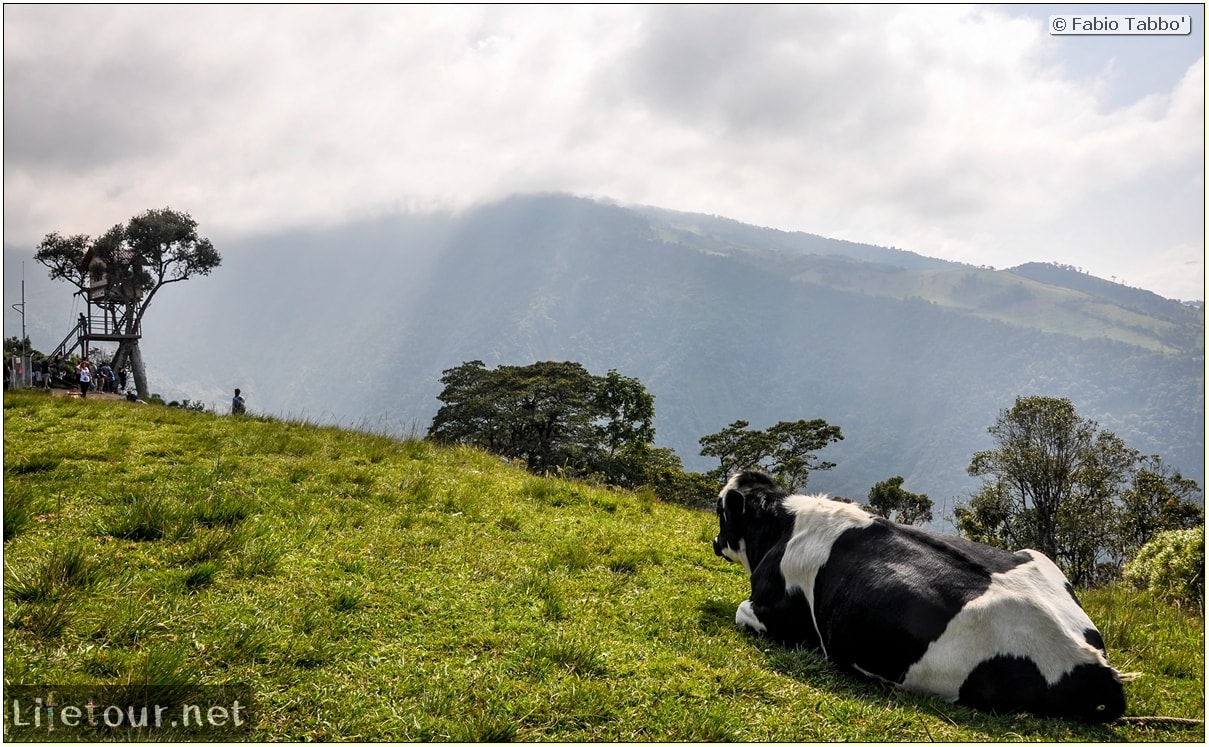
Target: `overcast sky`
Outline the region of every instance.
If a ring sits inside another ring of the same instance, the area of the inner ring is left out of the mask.
[[[909,249],[923,254],[1003,268],[1028,261],[1058,261],[1179,299],[1204,299],[1204,14],[1201,6],[290,6],[6,5],[4,9],[4,246],[28,251],[48,232],[97,234],[147,208],[169,206],[190,212],[221,252],[223,238],[351,220],[395,211],[458,208],[518,192],[559,191],[729,217],[751,223]],[[1083,13],[1168,12],[1192,16],[1192,36],[1051,36],[1047,16],[1074,8]]]

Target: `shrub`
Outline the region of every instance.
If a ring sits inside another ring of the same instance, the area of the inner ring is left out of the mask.
[[[1148,589],[1158,596],[1173,603],[1203,608],[1204,595],[1205,529],[1203,525],[1191,529],[1163,531],[1159,533],[1139,551],[1138,555],[1124,567],[1124,577],[1139,588]]]
[[[672,468],[647,471],[647,484],[661,501],[691,508],[704,509],[712,509],[716,501],[720,484],[710,476],[696,472],[685,472]]]

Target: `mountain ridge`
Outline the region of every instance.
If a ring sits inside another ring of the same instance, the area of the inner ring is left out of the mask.
[[[1047,266],[992,270],[888,248],[748,226],[731,219],[612,204],[566,195],[522,195],[485,205],[460,215],[392,216],[316,231],[296,231],[230,241],[213,276],[182,284],[158,299],[144,322],[144,350],[156,392],[224,405],[233,386],[241,386],[254,410],[395,432],[424,431],[438,406],[440,372],[468,360],[522,365],[541,360],[576,360],[598,376],[612,369],[638,379],[655,395],[657,444],[673,447],[691,470],[715,466],[699,455],[698,439],[742,418],[761,429],[779,420],[821,417],[842,428],[846,439],[821,454],[837,468],[814,476],[809,488],[862,500],[875,482],[902,474],[906,489],[931,495],[941,509],[978,485],[964,471],[973,452],[989,446],[985,428],[1020,395],[1061,396],[1142,451],[1157,454],[1202,485],[1204,473],[1204,310],[1059,273],[1050,285]]]
[[[1187,346],[1204,351],[1203,335],[1184,335],[1172,340],[1170,324],[1204,323],[1203,309],[1159,296],[1155,293],[1104,280],[1056,263],[1032,262],[1001,270],[929,257],[911,251],[823,237],[807,233],[747,226],[731,219],[644,207],[637,211],[677,222],[682,238],[688,235],[730,243],[714,245],[713,251],[724,252],[723,244],[735,255],[747,251],[784,253],[797,258],[797,280],[834,285],[843,273],[850,273],[847,289],[905,300],[916,297],[1044,331],[1061,332],[1087,338],[1105,336],[1160,351],[1175,352]],[[1054,303],[1078,306],[1045,321],[1021,313],[1037,293],[1047,294]],[[766,241],[761,247],[735,242],[734,237],[744,229]],[[1103,318],[1102,301],[1131,313],[1121,320]],[[950,286],[947,292],[938,289],[938,283]],[[1146,316],[1158,319],[1147,323]]]
[[[611,367],[643,381],[656,397],[658,441],[673,446],[691,469],[714,466],[697,455],[697,439],[742,418],[761,428],[783,419],[822,417],[845,428],[846,441],[828,448],[826,458],[842,465],[814,479],[820,488],[859,499],[877,481],[901,473],[917,491],[957,497],[973,485],[963,471],[975,449],[986,447],[985,430],[1018,394],[1070,395],[1083,413],[1129,433],[1150,431],[1130,424],[1131,419],[1151,422],[1167,396],[1204,413],[1196,395],[1200,364],[1181,370],[1180,362],[1199,353],[1170,345],[1162,351],[1141,330],[1108,338],[1085,332],[1082,337],[1037,328],[1037,320],[1006,320],[910,295],[900,299],[832,282],[807,283],[784,268],[816,259],[753,251],[707,234],[700,242],[671,241],[624,209],[563,198],[504,201],[479,214],[473,229],[453,240],[427,285],[427,297],[414,304],[428,314],[394,356],[459,362],[478,358],[489,365],[522,364],[544,359],[577,360],[599,375]],[[1178,396],[1156,387],[1141,395],[1148,374],[1177,381]],[[843,260],[841,266],[894,275],[913,272]],[[1168,455],[1177,438],[1134,445]],[[401,397],[400,408],[421,408],[424,402]],[[963,391],[982,378],[993,383],[977,392]],[[1197,426],[1185,422],[1183,436],[1197,438]],[[1185,470],[1192,475],[1203,469],[1203,459]]]

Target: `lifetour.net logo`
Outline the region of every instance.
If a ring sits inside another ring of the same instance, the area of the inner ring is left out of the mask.
[[[146,739],[192,741],[226,741],[250,738],[255,712],[250,689],[242,686],[179,687],[99,685],[95,686],[9,685],[4,688],[4,741],[140,741]]]

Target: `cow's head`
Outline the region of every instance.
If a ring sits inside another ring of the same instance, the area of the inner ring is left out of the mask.
[[[745,470],[733,476],[719,494],[716,509],[720,528],[713,544],[715,553],[726,560],[739,563],[750,574],[770,547],[769,538],[779,536],[784,513],[780,500],[786,495],[767,474]]]

